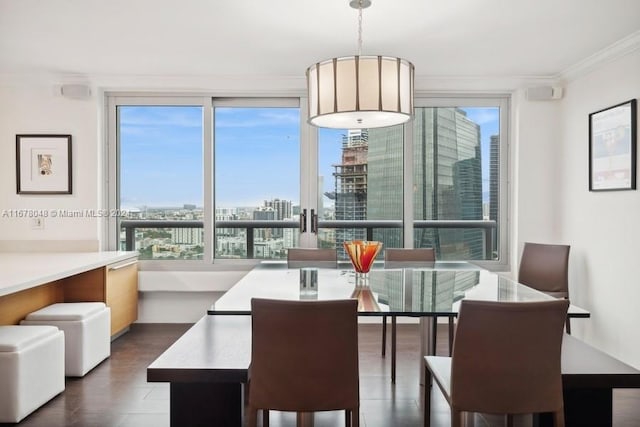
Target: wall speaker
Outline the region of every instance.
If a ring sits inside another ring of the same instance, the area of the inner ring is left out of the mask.
[[[89,99],[91,96],[91,89],[88,85],[78,84],[65,84],[61,86],[60,91],[62,96],[67,98],[83,100]]]
[[[539,87],[532,87],[526,89],[526,96],[527,100],[532,101],[540,101],[557,100],[562,98],[563,91],[562,87],[541,86]]]

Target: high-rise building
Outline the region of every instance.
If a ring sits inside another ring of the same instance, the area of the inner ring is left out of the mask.
[[[202,228],[172,228],[171,231],[172,239],[171,237],[172,242],[177,244],[196,245],[203,245],[203,232]]]
[[[499,175],[500,171],[499,146],[500,142],[499,135],[492,135],[490,138],[490,153],[489,176],[489,188],[490,192],[489,209],[489,219],[498,224],[499,206]],[[497,258],[498,230],[494,228],[492,231],[492,246],[493,256]]]
[[[458,204],[459,212],[459,219],[464,220],[479,220],[483,218],[482,207],[482,188],[480,154],[480,145],[476,147],[477,153],[476,157],[461,160],[455,163],[453,167],[455,198]],[[469,259],[483,259],[484,247],[483,230],[466,228],[461,230],[463,236],[462,240],[466,246]]]
[[[343,135],[341,163],[333,165],[335,182],[335,214],[336,220],[363,220],[367,218],[367,170],[368,134],[367,130],[349,130],[347,135]],[[366,231],[362,228],[351,229],[339,228],[336,232],[336,241],[339,257],[346,257],[343,247],[343,242],[356,239],[366,240]]]
[[[274,220],[293,219],[292,205],[292,201],[275,198],[271,200],[264,200],[263,208],[268,209],[272,209],[274,213]],[[272,237],[279,238],[283,237],[283,228],[274,228],[271,232]]]
[[[238,219],[237,210],[234,208],[215,208],[215,221],[230,221]],[[228,237],[236,237],[240,236],[240,229],[236,228],[216,228],[216,234],[219,238],[223,236]]]
[[[417,190],[414,194],[414,218],[425,220],[443,220],[482,219],[482,191],[480,137],[480,126],[469,119],[464,111],[458,108],[419,108],[414,123],[414,184]],[[481,230],[463,229],[419,229],[414,233],[415,247],[435,247],[438,259],[484,259],[483,235]]]
[[[276,211],[271,207],[265,207],[263,206],[253,211],[253,220],[272,221],[276,219]],[[254,229],[254,237],[258,239],[264,240],[268,240],[272,238],[274,229],[268,228],[269,229],[259,228]],[[275,229],[276,231],[282,229]]]
[[[404,130],[402,126],[394,126],[382,128],[369,129],[368,147],[368,166],[367,219],[372,220],[403,220],[403,162]],[[403,247],[403,234],[401,229],[397,228],[374,229],[373,239],[383,242],[383,248],[394,247]]]
[[[481,169],[480,126],[468,118],[464,110],[457,108],[419,108],[415,117],[413,158],[414,178],[414,218],[418,220],[482,220],[482,182]],[[403,156],[404,136],[403,127],[397,126],[365,130],[351,130],[343,137],[342,158],[340,164],[335,165],[335,215],[337,220],[397,220],[403,218]],[[484,235],[481,229],[435,229],[417,228],[414,234],[414,247],[435,247],[438,259],[481,259],[485,257]],[[374,229],[374,239],[382,241],[385,247],[403,247],[402,229]],[[342,252],[342,241],[366,238],[366,229],[336,229],[336,242],[338,250]]]
[[[289,200],[284,200],[276,198],[271,200],[264,200],[263,206],[266,208],[271,208],[275,212],[274,219],[276,220],[291,219],[293,215],[292,214],[292,202]]]

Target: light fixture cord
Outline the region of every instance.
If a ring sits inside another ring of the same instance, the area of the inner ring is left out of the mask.
[[[362,46],[362,8],[363,0],[359,0],[358,15],[358,51],[357,49],[358,56],[361,56]]]

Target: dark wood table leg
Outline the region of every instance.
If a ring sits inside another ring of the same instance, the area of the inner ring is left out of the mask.
[[[596,388],[592,389],[570,389],[564,390],[565,422],[565,427],[612,427],[612,390],[608,388]],[[551,414],[541,414],[534,417],[534,427],[549,427],[553,426],[553,420]]]
[[[243,427],[244,402],[243,395],[243,384],[239,383],[170,383],[170,423],[171,427],[189,426]]]

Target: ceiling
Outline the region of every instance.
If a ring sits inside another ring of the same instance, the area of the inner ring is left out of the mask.
[[[357,11],[348,6],[348,0],[0,0],[0,74],[50,73],[63,75],[212,76],[300,78],[311,63],[337,56],[354,55],[357,51]],[[640,0],[372,0],[372,6],[363,11],[363,54],[399,56],[414,62],[417,77],[556,77],[569,68],[615,43],[640,31]]]

